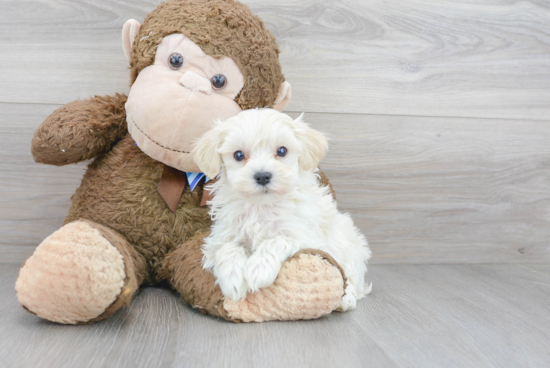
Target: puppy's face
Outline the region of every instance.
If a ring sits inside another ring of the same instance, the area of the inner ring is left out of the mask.
[[[269,202],[293,189],[299,176],[298,158],[301,152],[301,146],[290,127],[278,120],[251,121],[247,118],[236,122],[228,132],[226,137],[218,152],[222,156],[222,160],[225,170],[227,181],[232,188],[242,196],[257,202]]]
[[[302,122],[300,118],[294,121],[289,116],[270,109],[261,110],[247,110],[224,122],[219,123],[199,141],[193,153],[198,165],[209,178],[217,175],[223,163],[226,181],[236,195],[254,203],[272,203],[294,189],[300,179],[300,170],[314,171],[327,150],[327,142],[325,137]]]

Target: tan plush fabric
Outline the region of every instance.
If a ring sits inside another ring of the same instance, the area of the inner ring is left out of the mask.
[[[123,286],[115,301],[109,305],[105,311],[100,315],[90,320],[81,322],[88,324],[104,319],[115,313],[121,308],[129,305],[134,295],[138,290],[146,276],[147,270],[145,259],[119,234],[113,230],[102,225],[89,221],[85,221],[93,228],[99,231],[103,237],[109,241],[123,256],[125,277]]]
[[[276,99],[272,108],[274,109],[282,112],[290,100],[291,98],[291,85],[287,82],[285,81],[280,85],[278,94],[277,99]]]
[[[21,269],[16,284],[16,292],[20,303],[26,308],[40,317],[56,322],[72,324],[90,320],[99,316],[116,300],[124,285],[126,276],[122,254],[96,229],[86,222],[78,221],[66,225],[43,241]]]
[[[123,27],[122,36],[123,46],[123,50],[126,57],[128,61],[130,61],[133,43],[139,31],[141,24],[137,21],[133,19],[129,19],[131,20],[126,21]]]
[[[224,120],[239,113],[242,108],[233,100],[243,85],[243,77],[235,63],[229,57],[219,60],[204,54],[200,48],[181,34],[173,34],[165,38],[158,47],[155,64],[143,69],[131,88],[126,105],[128,130],[140,149],[149,156],[169,166],[188,172],[200,172],[190,153],[197,139],[213,127],[215,120]],[[229,82],[221,92],[206,93],[196,89],[210,90],[211,85],[210,78],[218,72],[223,72]],[[185,56],[185,65],[178,71],[174,71],[166,65],[172,52],[178,52]]]
[[[328,314],[337,308],[343,295],[343,288],[345,280],[339,268],[334,266],[333,259],[324,252],[312,250],[305,250],[300,252],[283,264],[278,277],[273,285],[247,297],[244,301],[235,302],[229,299],[224,300],[224,306],[230,318],[248,322],[260,322],[272,320],[289,320],[312,319]]]

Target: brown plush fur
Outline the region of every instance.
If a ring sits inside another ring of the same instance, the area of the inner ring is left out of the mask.
[[[192,193],[186,185],[175,215],[168,207],[157,190],[164,165],[144,154],[135,144],[128,133],[124,138],[115,145],[111,151],[99,157],[90,164],[81,185],[71,199],[72,205],[64,224],[79,219],[87,219],[109,227],[123,235],[147,261],[149,273],[146,281],[151,284],[158,282],[157,272],[165,255],[174,248],[182,244],[198,230],[207,230],[210,224],[210,220],[207,207],[200,207],[202,192],[202,182]]]
[[[115,142],[127,134],[126,115],[124,105],[127,99],[125,95],[117,94],[113,96],[95,97],[85,101],[80,100],[69,103],[53,112],[37,130],[34,135],[32,142],[31,151],[36,162],[57,165],[62,165],[74,163],[93,158],[110,150]]]
[[[181,33],[188,37],[208,55],[218,58],[225,56],[231,57],[244,75],[245,85],[235,100],[243,110],[258,107],[272,107],[276,99],[279,87],[285,80],[278,60],[279,50],[275,39],[265,27],[263,21],[251,12],[248,6],[233,0],[172,0],[161,4],[147,17],[134,41],[131,59],[131,83],[133,83],[142,69],[152,64],[155,58],[157,47],[164,37],[176,33]]]
[[[205,233],[199,232],[185,244],[166,256],[163,269],[161,273],[170,283],[175,290],[179,292],[185,302],[202,312],[226,319],[230,319],[227,313],[223,308],[223,296],[219,287],[215,285],[215,279],[213,274],[202,269],[202,255],[201,248],[204,238],[210,233]]]
[[[107,239],[123,256],[125,276],[124,285],[119,296],[101,315],[94,319],[82,322],[82,324],[89,324],[106,318],[113,314],[121,308],[129,305],[134,295],[138,290],[146,276],[147,268],[145,258],[141,255],[119,234],[109,228],[90,221],[87,221],[92,227],[100,231],[101,235]]]
[[[32,154],[37,162],[58,165],[63,165],[93,158],[79,188],[71,199],[72,205],[64,224],[80,219],[90,222],[123,254],[128,279],[119,298],[102,314],[91,321],[103,319],[128,303],[140,283],[155,284],[167,282],[180,293],[185,301],[200,310],[223,318],[231,319],[223,308],[223,296],[212,275],[202,269],[200,247],[211,223],[207,207],[200,207],[204,184],[199,184],[192,193],[187,185],[174,215],[157,191],[164,165],[144,154],[137,146],[127,131],[125,108],[126,96],[117,95],[72,102],[55,111],[36,131],[32,144]],[[250,12],[247,6],[231,0],[172,0],[162,4],[147,17],[135,41],[131,59],[132,83],[142,69],[153,63],[157,46],[165,35],[182,32],[210,55],[215,57],[230,56],[241,69],[245,77],[245,86],[235,100],[243,109],[273,105],[279,86],[284,80],[278,60],[278,48],[272,35],[266,30],[262,21]],[[325,175],[321,173],[321,183],[331,186]]]

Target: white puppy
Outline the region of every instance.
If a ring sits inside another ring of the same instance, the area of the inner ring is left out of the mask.
[[[258,109],[244,111],[224,122],[220,122],[200,139],[193,152],[196,163],[209,178],[216,177],[223,167],[219,181],[211,185],[215,197],[210,201],[213,223],[211,235],[205,239],[203,267],[213,272],[224,295],[234,300],[243,299],[248,292],[255,292],[272,284],[275,280],[283,262],[301,249],[311,248],[323,250],[331,255],[343,269],[347,278],[347,283],[340,310],[347,310],[356,306],[356,301],[371,291],[365,285],[366,263],[371,254],[365,238],[354,225],[350,215],[338,212],[336,204],[327,187],[321,187],[318,182],[317,166],[329,147],[326,138],[319,132],[312,129],[299,118],[295,120],[286,115],[271,109]]]

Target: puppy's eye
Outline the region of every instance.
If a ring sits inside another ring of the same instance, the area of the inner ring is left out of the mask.
[[[212,77],[211,80],[212,87],[217,90],[221,90],[222,89],[226,86],[227,82],[227,80],[225,76],[221,74],[217,74]]]
[[[169,57],[169,63],[171,68],[175,70],[177,70],[181,68],[184,64],[184,60],[182,55],[178,53],[172,53]]]
[[[245,157],[244,153],[241,151],[236,151],[234,154],[234,159],[235,157],[236,161],[242,161]]]
[[[277,155],[280,157],[282,157],[286,156],[287,152],[287,149],[284,147],[280,147],[277,151]]]

